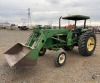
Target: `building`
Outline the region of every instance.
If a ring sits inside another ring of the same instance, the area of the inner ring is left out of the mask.
[[[0,28],[5,29],[6,28],[10,28],[11,24],[7,22],[3,23],[0,23]]]

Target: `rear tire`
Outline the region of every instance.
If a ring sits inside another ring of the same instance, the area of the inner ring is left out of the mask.
[[[86,32],[80,36],[80,38],[78,44],[79,53],[84,56],[90,56],[94,53],[96,46],[96,38],[95,34],[91,31],[88,31]]]

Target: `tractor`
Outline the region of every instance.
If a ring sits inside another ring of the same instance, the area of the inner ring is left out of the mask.
[[[75,46],[77,46],[80,54],[84,56],[90,56],[94,53],[96,46],[96,36],[93,32],[86,28],[86,20],[91,18],[89,16],[79,15],[70,15],[72,16],[60,17],[59,20],[59,27],[55,29],[51,28],[44,28],[39,27],[35,28],[31,34],[30,35],[26,43],[24,44],[18,43],[12,47],[7,51],[4,54],[5,57],[10,67],[14,68],[27,67],[31,67],[35,65],[36,65],[37,61],[39,56],[41,56],[45,55],[47,49],[57,51],[57,55],[55,57],[54,62],[57,67],[63,66],[65,63],[67,55],[66,54],[67,51],[71,51]],[[61,20],[71,20],[75,22],[73,29],[67,28],[61,26]],[[84,21],[84,26],[80,28],[78,27],[77,26],[77,21],[79,21],[82,20]],[[60,49],[62,48],[63,50]]]

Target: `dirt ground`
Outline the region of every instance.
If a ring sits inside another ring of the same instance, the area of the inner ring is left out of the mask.
[[[100,83],[100,34],[97,34],[97,45],[96,50],[93,55],[93,56],[88,57],[84,57],[79,54],[77,47],[74,48],[73,51],[69,52],[67,52],[67,60],[64,66],[60,67],[55,67],[54,62],[54,58],[56,54],[56,52],[52,51],[47,51],[45,55],[46,56],[39,57],[37,65],[32,68],[24,69],[11,69],[8,65],[4,57],[4,55],[3,53],[9,49],[11,47],[18,42],[20,42],[25,43],[29,35],[32,31],[28,31],[12,30],[0,30],[0,83]]]

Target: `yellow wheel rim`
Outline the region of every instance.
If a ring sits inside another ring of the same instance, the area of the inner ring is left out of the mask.
[[[88,51],[92,51],[94,49],[95,41],[93,37],[91,37],[88,39],[87,46]]]

